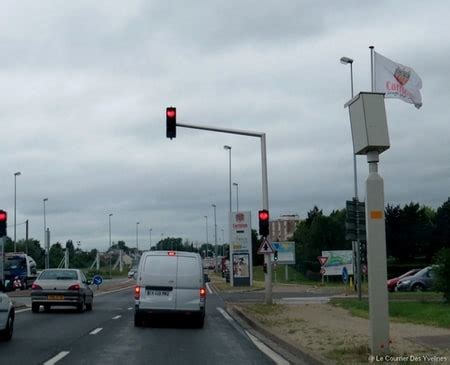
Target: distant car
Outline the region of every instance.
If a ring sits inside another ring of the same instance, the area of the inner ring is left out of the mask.
[[[88,310],[92,310],[93,304],[93,292],[89,286],[90,282],[86,278],[83,272],[77,269],[47,269],[42,271],[32,286],[31,296],[32,312],[37,314],[42,304],[47,312],[53,306],[75,306],[79,312],[83,312],[85,307]]]
[[[409,271],[401,275],[401,276],[389,279],[387,282],[388,291],[393,292],[394,292],[398,282],[402,279],[408,276],[411,276],[421,270],[419,269],[413,269]]]
[[[428,290],[432,288],[434,282],[433,267],[429,266],[419,271],[413,275],[404,277],[397,283],[396,290],[401,291],[419,291]]]
[[[128,273],[128,278],[134,278],[135,273],[136,275],[137,269],[133,269],[135,268],[131,269],[130,269]]]
[[[7,341],[11,340],[13,333],[15,313],[14,308],[12,302],[8,296],[4,293],[0,292],[0,341]]]

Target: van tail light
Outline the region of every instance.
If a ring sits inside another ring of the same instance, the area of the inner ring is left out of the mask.
[[[31,290],[42,290],[42,287],[34,283],[33,283],[31,288],[33,289]]]
[[[80,290],[80,285],[78,284],[73,284],[75,285],[71,285],[68,289],[69,290],[77,291]]]
[[[204,288],[200,288],[200,298],[206,298],[206,289]]]
[[[170,256],[175,256],[176,254],[176,252],[174,251],[169,251],[168,254]]]
[[[137,301],[138,300],[140,299],[140,295],[141,289],[139,286],[135,286],[134,293],[134,297]]]

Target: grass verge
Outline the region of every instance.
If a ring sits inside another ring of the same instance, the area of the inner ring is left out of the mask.
[[[444,303],[438,302],[412,301],[399,301],[391,300],[389,303],[389,309],[390,319],[399,322],[404,322],[428,325],[446,328],[450,328],[450,305]],[[368,300],[364,299],[360,301],[357,299],[349,299],[333,298],[330,303],[335,306],[349,310],[352,315],[364,318],[369,318],[369,307]]]

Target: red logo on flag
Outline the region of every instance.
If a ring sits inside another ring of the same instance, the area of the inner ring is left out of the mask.
[[[410,75],[411,73],[409,69],[408,69],[397,67],[394,74],[395,79],[402,85],[404,85],[409,81]]]
[[[245,219],[245,215],[243,213],[240,213],[236,214],[236,221],[239,222],[244,221]]]

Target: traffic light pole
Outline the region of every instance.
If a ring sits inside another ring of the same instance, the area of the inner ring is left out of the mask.
[[[204,130],[215,132],[232,134],[241,135],[260,138],[261,144],[261,153],[262,175],[262,208],[268,210],[269,210],[268,193],[268,184],[267,163],[266,140],[266,134],[264,133],[249,131],[233,129],[220,128],[208,126],[196,125],[180,123],[176,123],[176,127],[181,127],[193,129]],[[265,300],[266,304],[272,304],[272,274],[271,259],[270,255],[264,255],[267,266],[267,273],[265,277]]]

